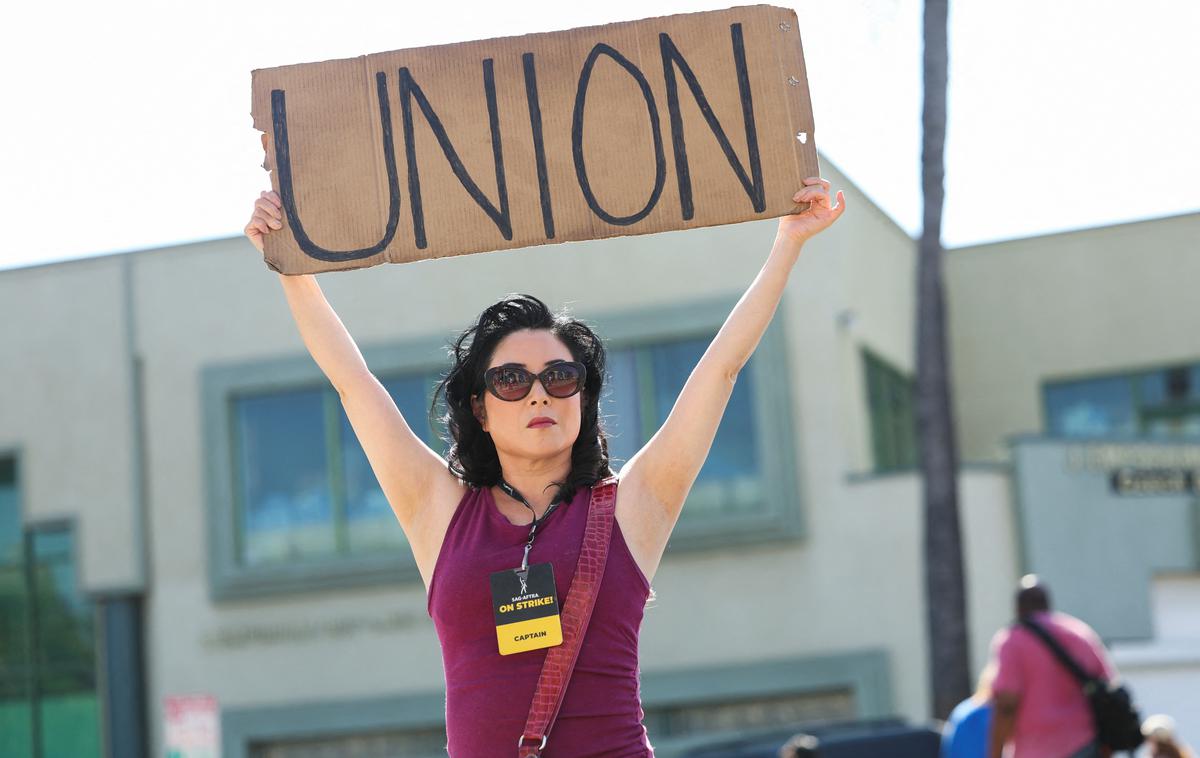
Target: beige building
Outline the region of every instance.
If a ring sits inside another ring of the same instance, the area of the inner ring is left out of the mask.
[[[0,730],[12,754],[131,756],[162,754],[168,745],[166,701],[189,694],[215,697],[225,758],[309,756],[322,749],[374,756],[444,754],[442,668],[421,580],[329,387],[301,343],[274,275],[244,238],[233,238],[0,272],[0,572],[9,648],[0,647]],[[649,737],[664,757],[717,735],[823,720],[928,716],[919,480],[910,470],[915,244],[842,175],[827,165],[825,175],[848,192],[847,217],[806,247],[768,334],[743,375],[710,458],[658,571],[641,636],[642,688]],[[1193,435],[1188,422],[1109,429],[1073,421],[1069,380],[1200,363],[1186,327],[1198,316],[1188,283],[1200,280],[1200,214],[952,251],[947,264],[956,403],[964,463],[961,481],[974,667],[983,666],[991,633],[1009,621],[1011,588],[1022,570],[1037,568],[1059,581],[1078,542],[1044,544],[1029,530],[1046,454],[1081,455],[1100,439]],[[717,228],[544,247],[320,276],[328,297],[409,419],[421,424],[432,377],[446,365],[443,345],[477,313],[505,292],[530,292],[591,322],[610,345],[614,454],[624,458],[655,428],[690,366],[767,257],[773,220]],[[1155,644],[1150,580],[1166,571],[1186,582],[1197,570],[1195,544],[1178,544],[1168,557],[1137,547],[1141,583],[1121,579],[1145,600],[1144,624],[1114,625],[1111,637]],[[1096,605],[1086,582],[1063,578],[1067,610]],[[1195,508],[1185,503],[1153,526],[1168,531]]]
[[[1090,622],[1110,644],[1117,667],[1130,684],[1144,713],[1167,713],[1175,717],[1185,740],[1200,744],[1200,618],[1195,611],[1200,593],[1200,348],[1195,326],[1200,320],[1200,303],[1193,293],[1200,276],[1200,214],[1185,215],[958,249],[948,257],[947,280],[958,428],[963,460],[1006,462],[1011,468],[1013,514],[1021,568],[1048,578],[1062,608]]]

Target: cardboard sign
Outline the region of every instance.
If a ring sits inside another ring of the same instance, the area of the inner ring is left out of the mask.
[[[265,259],[270,267],[287,275],[345,269],[517,247],[724,224],[797,212],[791,198],[805,177],[818,174],[813,118],[795,11],[769,6],[751,6],[556,32],[388,52],[347,59],[253,71],[253,120],[263,134],[267,168],[284,203],[284,228],[267,235]]]

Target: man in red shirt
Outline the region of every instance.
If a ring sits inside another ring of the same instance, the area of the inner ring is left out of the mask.
[[[1079,683],[1054,655],[1044,642],[1028,629],[1016,624],[997,633],[992,642],[992,652],[997,671],[993,686],[994,713],[989,744],[989,758],[1001,758],[1008,744],[1011,758],[1100,758],[1106,754],[1097,743],[1092,713]],[[1045,629],[1087,673],[1110,680],[1117,675],[1098,636],[1086,623],[1064,613],[1052,612],[1048,590],[1034,575],[1022,579],[1016,599],[1018,621],[1030,620]]]

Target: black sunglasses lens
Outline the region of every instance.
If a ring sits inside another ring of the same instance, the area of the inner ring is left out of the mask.
[[[572,396],[579,391],[582,377],[582,373],[577,365],[572,363],[564,363],[551,366],[541,373],[540,377],[547,394],[557,398],[564,398]]]
[[[503,400],[519,400],[528,394],[535,377],[529,372],[519,368],[511,367],[505,367],[490,373],[490,386],[495,394]]]

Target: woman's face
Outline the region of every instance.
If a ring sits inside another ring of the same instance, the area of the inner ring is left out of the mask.
[[[548,458],[571,449],[580,432],[582,391],[567,398],[556,398],[547,394],[540,381],[535,380],[528,395],[518,401],[503,401],[486,389],[473,399],[473,409],[484,430],[490,434],[498,451],[528,459]],[[567,346],[548,330],[525,330],[514,332],[501,339],[486,368],[508,365],[518,366],[536,374],[554,362],[574,360]],[[530,425],[536,421],[547,419],[554,423]]]

